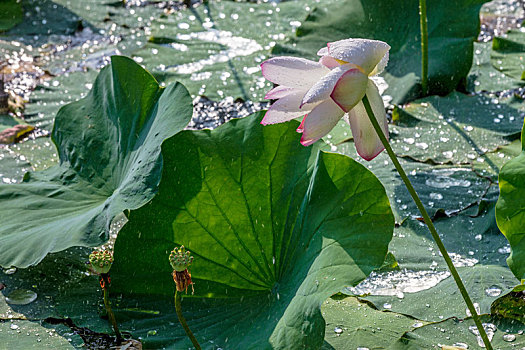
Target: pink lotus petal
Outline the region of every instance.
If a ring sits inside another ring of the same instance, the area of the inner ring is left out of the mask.
[[[367,161],[371,160],[381,153],[384,147],[370,121],[363,103],[359,102],[348,114],[348,121],[351,128],[356,149],[359,155]],[[373,82],[369,80],[366,93],[374,114],[387,138],[388,138],[388,125],[384,105],[381,97],[377,88]]]
[[[327,134],[334,127],[344,114],[344,113],[332,100],[328,99],[317,106],[309,113],[303,122],[303,134],[301,140],[301,144],[305,146],[309,146]]]
[[[308,113],[314,106],[308,105],[304,106],[303,111],[299,108],[302,98],[305,92],[300,90],[296,90],[281,98],[276,101],[269,109],[266,113],[260,124],[266,125],[285,122],[302,116]]]
[[[296,88],[293,88],[280,85],[267,92],[266,96],[265,94],[265,99],[278,99],[284,97],[297,90]]]
[[[346,112],[350,111],[364,96],[367,88],[368,80],[369,82],[368,76],[364,74],[357,68],[352,68],[343,73],[337,81],[330,95],[334,102],[338,104],[340,108]]]
[[[333,91],[340,78],[346,74],[350,70],[354,70],[366,79],[368,78],[365,75],[361,73],[351,65],[340,65],[333,69],[327,74],[313,85],[306,93],[302,100],[302,104],[321,102],[329,98]]]
[[[310,88],[313,84],[329,72],[329,69],[325,67],[320,63],[302,58],[284,56],[282,57],[277,57],[264,61],[261,65],[262,75],[268,80],[276,84],[290,87],[306,89]]]
[[[325,55],[320,58],[319,63],[330,69],[332,69],[341,65],[337,60],[330,56]]]
[[[361,39],[346,39],[334,42],[328,44],[329,55],[334,58],[360,66],[364,70],[365,74],[369,75],[379,63],[390,49],[390,46],[384,42],[375,40]]]

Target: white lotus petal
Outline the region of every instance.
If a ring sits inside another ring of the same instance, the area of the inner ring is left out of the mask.
[[[278,99],[286,96],[290,94],[291,93],[299,91],[299,90],[295,88],[279,85],[266,93],[265,98],[266,99]],[[305,91],[301,90],[300,91],[301,91]]]
[[[317,81],[330,71],[330,70],[318,62],[313,61],[302,58],[284,56],[282,57],[277,57],[264,61],[261,66],[262,75],[268,80],[276,84],[291,87],[307,89],[309,88]]]
[[[346,112],[350,111],[364,96],[367,88],[368,80],[368,76],[364,74],[357,68],[352,68],[343,73],[337,81],[330,96],[339,107]],[[348,66],[349,65],[345,65],[341,67]]]
[[[308,146],[312,144],[328,133],[344,115],[344,111],[341,110],[337,104],[330,99],[328,99],[318,105],[307,115],[302,124],[302,128],[303,134],[301,140],[301,144]]]
[[[375,40],[361,39],[346,39],[334,42],[328,44],[329,55],[335,58],[346,62],[355,64],[361,67],[368,76],[383,58],[390,48],[390,46],[384,42]]]
[[[379,74],[383,72],[388,63],[389,59],[389,52],[387,52],[376,66],[372,71],[370,74],[370,76],[374,76]]]
[[[318,49],[317,55],[322,56],[328,55],[329,51],[328,52],[328,47],[326,46],[324,47],[319,50]]]
[[[330,69],[332,69],[341,65],[337,60],[330,56],[326,55],[320,58],[319,63]]]
[[[348,121],[350,125],[356,149],[359,155],[366,160],[371,160],[377,156],[384,148],[368,116],[365,107],[361,101],[348,113]],[[382,99],[375,84],[369,79],[366,93],[374,114],[387,138],[388,138],[388,124],[385,110]]]
[[[299,106],[304,95],[305,91],[303,90],[296,90],[281,98],[276,101],[269,109],[266,113],[260,124],[266,125],[285,122],[290,120],[296,118],[300,117],[306,114],[316,106],[314,105],[307,105],[303,106],[303,110],[300,109]]]
[[[353,65],[347,64],[349,65],[341,65],[333,69],[327,74],[313,85],[307,92],[302,100],[302,104],[320,102],[329,99],[336,86],[341,81],[342,77],[346,77],[342,84],[346,87],[345,92],[346,93],[353,88],[356,88],[363,91],[360,98],[355,101],[354,106],[364,94],[368,77],[362,73]],[[357,84],[357,87],[354,87],[353,84]]]

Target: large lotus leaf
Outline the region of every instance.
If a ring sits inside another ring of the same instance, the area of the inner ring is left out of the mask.
[[[490,186],[490,182],[487,178],[480,176],[468,166],[450,165],[435,165],[413,161],[409,159],[399,158],[400,162],[425,206],[431,216],[444,214],[451,215],[480,202]],[[385,151],[371,161],[366,161],[359,157],[352,142],[346,142],[332,148],[334,150],[358,160],[375,174],[385,186],[397,222],[401,223],[408,217],[422,217],[405,186],[397,171]]]
[[[60,108],[66,104],[76,101],[85,96],[92,86],[97,74],[93,69],[86,72],[65,73],[50,80],[47,80],[37,85],[30,96],[30,101],[25,105],[24,118],[25,122],[40,129],[49,130],[53,128],[54,119]]]
[[[321,6],[316,1],[307,1],[269,2],[255,3],[249,2],[214,1],[197,7],[183,10],[158,17],[152,24],[150,41],[133,52],[133,57],[151,71],[159,81],[168,82],[175,80],[183,82],[192,95],[204,95],[214,99],[220,99],[227,96],[240,97],[246,100],[261,100],[272,85],[261,76],[259,65],[268,55],[269,49],[288,35],[292,35],[294,30],[307,15],[311,6]],[[330,6],[338,0],[324,0],[322,6]]]
[[[46,169],[58,163],[58,157],[56,147],[49,137],[41,137],[33,139],[27,139],[20,143],[9,145],[8,148],[12,153],[15,156],[21,161],[25,161],[29,162],[31,166],[30,171],[38,171]],[[23,180],[24,171],[19,178],[17,176],[17,182]],[[0,168],[3,169],[4,165],[0,163]]]
[[[341,296],[336,296],[327,300],[323,305],[322,310],[327,322],[327,327],[323,349],[329,350],[364,349],[397,349],[401,350],[410,349],[442,349],[441,346],[457,346],[457,348],[442,348],[444,349],[464,349],[465,344],[470,349],[478,349],[478,340],[473,330],[475,328],[473,320],[469,317],[455,318],[446,319],[431,323],[409,317],[399,313],[384,311],[378,311],[368,304],[360,301],[353,297],[342,298]],[[495,316],[483,315],[482,320],[486,325],[486,329],[495,331],[491,336],[494,347],[499,349],[516,348],[525,344],[525,337],[522,332],[524,325],[509,318],[504,318]]]
[[[525,80],[525,53],[524,55],[525,47],[525,34],[519,30],[512,30],[507,33],[505,37],[496,37],[493,41],[493,49],[491,57],[493,66],[503,73],[512,78],[520,80]]]
[[[354,285],[383,263],[393,228],[393,216],[383,187],[373,174],[350,158],[342,155],[320,152],[314,147],[304,147],[299,144],[299,136],[295,131],[299,123],[295,121],[266,127],[261,126],[262,112],[249,117],[232,121],[212,131],[184,131],[162,145],[164,168],[159,192],[149,204],[131,213],[115,244],[115,263],[112,270],[114,290],[124,295],[120,304],[159,311],[158,315],[151,314],[140,323],[136,333],[145,337],[148,331],[162,329],[162,336],[143,339],[151,347],[185,348],[191,346],[179,325],[166,326],[176,317],[170,304],[175,290],[167,257],[172,247],[184,244],[196,258],[190,269],[196,294],[184,298],[182,303],[186,318],[205,348],[221,347],[249,349],[276,348],[316,348],[321,345],[325,326],[320,310],[321,302],[345,286]]]
[[[466,89],[470,92],[476,92],[485,91],[494,92],[522,87],[525,83],[524,81],[512,78],[497,70],[492,64],[491,60],[492,46],[492,42],[481,43],[476,41],[474,44],[474,53],[472,66],[466,81]]]
[[[469,96],[455,92],[445,97],[434,96],[415,101],[403,107],[398,107],[394,112],[395,123],[390,132],[392,146],[398,155],[412,158],[419,161],[429,161],[439,163],[469,163],[488,151],[492,151],[498,147],[509,143],[519,135],[524,117],[525,105],[522,99],[516,96],[505,98],[499,98],[482,95]]]
[[[314,59],[317,51],[328,42],[349,38],[366,38],[384,41],[391,45],[390,60],[384,76],[389,86],[385,94],[393,96],[393,103],[402,103],[418,97],[421,93],[420,81],[421,67],[421,55],[419,9],[417,0],[402,1],[392,0],[385,1],[367,0],[346,0],[330,6],[319,6],[312,11],[307,19],[297,31],[297,36],[293,38],[284,46],[276,45],[273,54],[292,54]],[[427,2],[428,12],[429,52],[429,94],[445,94],[455,89],[460,82],[467,76],[471,66],[473,54],[473,43],[477,38],[479,30],[479,9],[486,0],[455,0],[447,2],[447,7],[439,0],[429,0]]]
[[[397,342],[393,344],[387,349],[396,350],[442,349],[483,349],[481,338],[475,334],[475,325],[473,319],[471,317],[464,319],[459,319],[453,318],[420,327],[412,331],[408,332]],[[523,333],[524,324],[510,319],[503,318],[487,315],[482,315],[481,320],[483,323],[486,331],[491,339],[491,343],[494,349],[522,349],[525,345],[525,337]]]
[[[507,261],[510,268],[518,279],[525,280],[525,202],[524,198],[525,192],[525,126],[521,135],[522,151],[518,156],[507,163],[503,166],[499,174],[499,180],[500,196],[496,208],[496,219],[499,228],[509,241],[512,251]]]
[[[0,214],[2,225],[0,229],[0,265],[25,267],[39,262],[47,253],[59,251],[75,245],[94,246],[103,243],[108,237],[108,228],[114,216],[126,209],[136,209],[152,198],[156,191],[160,179],[162,164],[160,146],[163,140],[177,133],[186,126],[192,115],[191,99],[185,88],[179,84],[172,85],[165,89],[160,87],[152,76],[129,58],[114,56],[112,60],[112,65],[102,70],[89,94],[83,99],[65,106],[58,113],[53,131],[53,140],[57,147],[60,164],[40,172],[26,174],[22,184],[0,186],[0,202],[3,208]]]
[[[23,176],[27,171],[31,169],[31,165],[26,159],[15,152],[6,146],[0,146],[0,184],[7,184],[14,183],[18,182],[22,180]]]
[[[416,327],[428,323],[419,321],[411,317],[391,312],[379,311],[365,302],[360,302],[356,297],[345,297],[338,295],[327,300],[322,307],[323,316],[325,317],[327,325],[325,335],[326,343],[323,349],[334,349],[338,350],[355,349],[387,349],[390,345],[398,340],[408,331],[412,330]]]
[[[59,329],[56,325],[52,326],[46,321],[48,318],[59,319],[71,318],[73,323],[79,327],[86,327],[94,331],[100,332],[111,333],[111,327],[107,320],[102,318],[104,309],[98,277],[89,272],[87,263],[91,250],[85,247],[74,247],[63,251],[49,254],[37,265],[22,269],[4,269],[4,273],[0,273],[0,282],[5,286],[0,295],[0,320],[19,319],[26,319],[39,323],[45,327]],[[15,304],[7,303],[4,297],[10,297],[19,290],[35,292],[33,298]],[[111,301],[115,302],[115,295],[110,294]],[[128,330],[125,324],[123,330]]]
[[[400,227],[396,228],[390,249],[397,259],[401,271],[375,273],[351,291],[359,296],[369,294],[366,299],[372,302],[380,309],[386,309],[428,321],[437,321],[450,317],[466,317],[466,306],[453,279],[448,271],[445,262],[425,225],[413,219],[407,219]],[[488,196],[491,200],[485,200],[480,204],[451,217],[441,217],[434,220],[437,229],[474,302],[478,303],[482,313],[488,313],[492,302],[504,293],[511,290],[518,282],[506,265],[505,260],[507,254],[506,241],[499,231],[495,222],[494,211],[496,191],[490,191]],[[462,196],[460,191],[457,196]]]
[[[22,7],[20,2],[16,0],[3,0],[0,4],[0,12],[2,15],[0,18],[0,32],[5,31],[11,28],[22,21],[23,16],[22,11]]]
[[[51,329],[43,327],[36,322],[32,322],[27,320],[17,320],[9,322],[0,322],[0,340],[3,349],[58,349],[62,350],[67,349],[76,349],[64,335],[59,334],[69,332],[67,337],[71,337],[71,331],[63,326],[58,329]],[[82,343],[76,343],[79,345]]]
[[[327,327],[323,349],[329,350],[364,349],[389,349],[394,350],[419,349],[464,349],[466,345],[470,349],[479,349],[478,340],[473,330],[475,326],[473,320],[469,317],[444,319],[434,323],[430,323],[393,312],[378,311],[366,303],[358,301],[355,297],[342,298],[338,295],[324,302],[322,310],[327,322]],[[525,344],[525,337],[522,332],[524,325],[509,318],[504,318],[495,316],[483,315],[482,320],[485,324],[487,331],[492,330],[496,331],[491,335],[493,347],[501,349],[519,348]],[[457,348],[450,348],[440,347],[445,346],[457,346]]]
[[[23,0],[21,3],[24,10],[24,16],[26,20],[14,27],[4,34],[9,36],[24,37],[25,43],[33,43],[39,45],[45,44],[50,35],[68,35],[73,34],[76,30],[80,28],[81,19],[76,15],[64,7],[51,0]]]
[[[497,183],[499,172],[503,165],[521,153],[521,140],[515,140],[507,145],[499,147],[495,150],[484,154],[473,162],[473,169],[483,177],[491,179],[493,183]]]

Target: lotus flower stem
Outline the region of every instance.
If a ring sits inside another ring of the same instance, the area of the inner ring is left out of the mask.
[[[201,347],[196,338],[190,329],[182,313],[181,302],[181,298],[180,294],[176,289],[175,294],[175,306],[179,321],[183,327],[187,335],[190,339],[194,346],[197,350],[201,350]]]
[[[124,340],[118,328],[115,316],[111,308],[109,297],[109,288],[110,280],[108,274],[101,274],[100,279],[101,277],[101,285],[103,289],[104,303],[109,319],[113,327],[117,339],[118,345]]]
[[[422,62],[422,92],[425,96],[428,92],[428,32],[427,21],[426,4],[426,0],[419,0],[420,29],[421,33],[421,40]]]
[[[464,285],[434,225],[422,202],[419,197],[398,160],[379,124],[373,113],[368,97],[365,95],[362,101],[372,124],[401,178],[423,217],[424,221],[427,226],[443,257],[453,277],[470,312],[485,346],[489,350],[493,349],[480,320],[476,310]]]

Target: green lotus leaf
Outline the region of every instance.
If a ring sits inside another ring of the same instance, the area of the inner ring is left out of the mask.
[[[523,99],[517,96],[513,96],[506,98],[498,98],[481,95],[469,96],[458,92],[454,92],[445,97],[433,96],[414,101],[402,107],[396,107],[393,114],[395,122],[391,129],[391,144],[398,155],[405,156],[423,162],[446,163],[460,164],[468,163],[501,146],[508,144],[519,136],[523,122],[525,107]]]
[[[38,263],[47,253],[60,251],[72,246],[95,246],[107,241],[110,223],[116,215],[127,209],[137,209],[151,199],[156,192],[160,179],[162,164],[160,146],[163,140],[177,133],[187,125],[192,115],[192,101],[186,89],[178,83],[162,89],[150,74],[129,58],[114,56],[112,64],[101,71],[91,91],[85,98],[62,107],[58,112],[52,134],[53,141],[57,147],[60,163],[41,172],[26,173],[21,184],[0,185],[0,221],[2,225],[0,229],[0,265],[24,267]]]
[[[494,67],[491,61],[491,55],[493,55],[492,42],[474,42],[474,55],[471,69],[466,79],[466,89],[470,92],[478,92],[485,91],[494,92],[522,87],[525,85],[525,81],[512,78],[506,75]]]
[[[519,30],[512,30],[507,33],[505,37],[496,37],[493,41],[493,50],[491,56],[492,63],[495,68],[511,78],[518,80],[525,80],[525,64],[524,60],[525,42],[525,33]]]
[[[23,18],[22,7],[20,1],[14,0],[3,0],[0,4],[0,12],[2,15],[0,18],[0,32],[8,30],[13,27],[17,24],[21,22]]]
[[[498,227],[508,240],[512,250],[507,262],[513,273],[518,279],[525,280],[525,194],[525,125],[521,134],[522,152],[515,158],[506,163],[501,169],[499,175],[499,183],[500,195],[496,207],[496,218]]]
[[[130,213],[128,222],[120,232],[115,245],[115,262],[112,268],[113,290],[123,295],[116,318],[141,317],[134,324],[137,336],[142,336],[146,347],[186,348],[191,346],[180,325],[168,323],[176,319],[172,302],[175,287],[168,258],[173,247],[183,245],[195,256],[190,268],[196,293],[183,298],[182,305],[187,321],[204,348],[261,349],[318,348],[323,342],[325,324],[320,308],[323,301],[346,286],[354,285],[383,264],[392,235],[394,220],[383,186],[371,172],[351,158],[338,154],[318,152],[317,146],[307,147],[300,146],[297,121],[264,127],[260,123],[263,112],[249,117],[232,121],[212,131],[184,131],[163,144],[164,167],[159,192],[148,205]],[[142,314],[125,310],[132,308],[160,311],[156,314]],[[157,331],[156,337],[147,337],[148,331]]]

